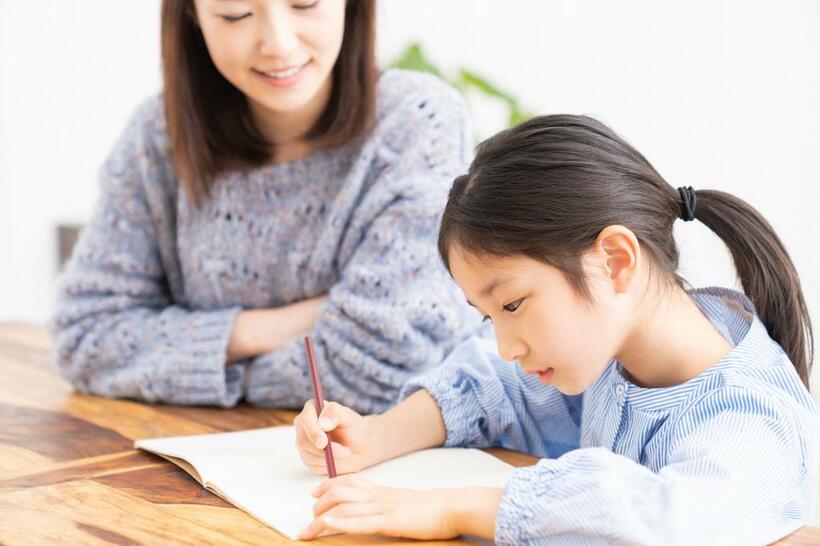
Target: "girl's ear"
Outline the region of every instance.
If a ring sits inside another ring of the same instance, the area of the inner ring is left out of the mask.
[[[602,256],[604,263],[604,269],[607,279],[611,283],[614,293],[625,293],[629,291],[637,277],[641,259],[641,248],[636,236],[630,229],[619,225],[606,226],[599,234],[593,248]]]

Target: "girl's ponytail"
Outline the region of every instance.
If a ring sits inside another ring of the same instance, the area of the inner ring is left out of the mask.
[[[804,384],[808,389],[810,368],[813,356],[813,334],[810,319],[797,272],[784,246],[768,222],[749,204],[728,193],[711,190],[697,190],[694,217],[712,230],[727,246],[733,258],[735,267],[744,290],[753,303],[761,320],[766,327],[770,336],[780,344],[792,362]]]

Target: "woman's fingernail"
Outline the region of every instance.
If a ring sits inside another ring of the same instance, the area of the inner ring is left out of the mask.
[[[351,455],[351,451],[344,446],[339,445],[335,445],[333,449],[333,453],[335,457],[343,458],[347,457]]]

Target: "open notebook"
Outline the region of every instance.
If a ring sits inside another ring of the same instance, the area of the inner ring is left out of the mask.
[[[293,540],[297,540],[299,532],[312,520],[312,507],[315,501],[309,492],[326,478],[311,474],[303,465],[296,450],[293,427],[285,426],[236,432],[137,440],[134,447],[155,453],[177,464],[208,489]],[[480,450],[456,448],[439,448],[420,451],[384,462],[360,473],[380,485],[420,489],[471,486],[503,487],[513,470],[512,466]]]

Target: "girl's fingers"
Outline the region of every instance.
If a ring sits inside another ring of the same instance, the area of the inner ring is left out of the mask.
[[[294,426],[302,432],[311,445],[318,449],[323,449],[327,443],[328,439],[327,433],[318,426],[318,417],[316,413],[314,398],[306,402],[301,413],[294,419]]]
[[[331,489],[320,497],[314,505],[313,510],[314,515],[318,516],[339,505],[345,503],[367,503],[371,500],[372,496],[370,491],[353,486],[345,485],[340,485]]]
[[[318,421],[318,426],[321,430],[330,431],[336,428],[344,428],[352,426],[362,419],[361,415],[349,408],[335,402],[329,402],[324,407]]]
[[[327,476],[327,469],[324,455],[314,454],[300,453],[303,462],[308,469],[313,473],[324,476]],[[336,469],[339,474],[345,474],[350,472],[353,470],[352,461],[348,464],[348,457],[336,457]]]
[[[319,450],[312,446],[308,447],[297,446],[299,449],[299,456],[302,457],[302,461],[306,464],[321,463],[323,467],[325,464],[325,450]],[[333,459],[337,462],[349,458],[351,455],[350,449],[333,441]]]
[[[297,429],[296,438],[296,444],[298,451],[302,454],[304,460],[304,455],[308,455],[314,457],[320,457],[324,461],[324,448],[319,449],[302,434]],[[331,442],[334,459],[343,459],[351,456],[352,453],[349,448],[336,442]]]
[[[320,475],[325,475],[327,474],[325,462],[323,457],[301,453],[302,460],[305,465],[312,473]]]
[[[312,472],[322,474],[326,473],[324,470],[320,472],[314,469],[314,467],[325,467],[325,461],[323,452],[310,445],[301,442],[297,447],[297,451],[304,465],[308,467]]]
[[[331,515],[329,513],[313,520],[300,534],[300,538],[307,540],[317,537],[326,530],[342,533],[371,534],[381,533],[384,526],[384,517],[378,513],[345,516],[341,515]]]

